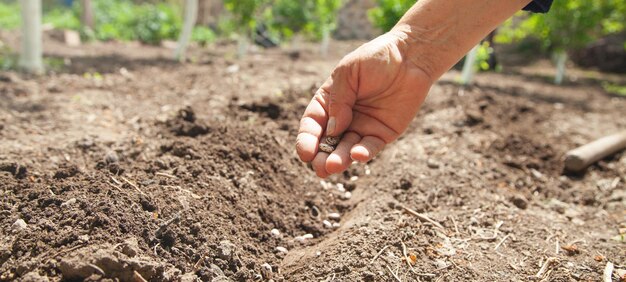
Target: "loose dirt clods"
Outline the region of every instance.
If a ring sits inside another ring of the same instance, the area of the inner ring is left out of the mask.
[[[565,151],[626,126],[623,114],[626,100],[605,95],[596,81],[585,78],[558,88],[540,78],[519,73],[480,73],[476,84],[461,91],[452,78],[436,83],[418,116],[406,133],[367,165],[353,165],[349,171],[321,182],[292,152],[300,117],[312,95],[310,90],[344,53],[327,60],[311,59],[315,56],[304,51],[301,59],[286,62],[280,51],[264,50],[240,62],[237,73],[226,74],[225,68],[233,63],[220,59],[228,50],[216,44],[210,55],[198,52],[199,63],[180,64],[158,59],[171,51],[154,47],[137,48],[113,42],[99,44],[84,54],[60,46],[45,49],[52,55],[72,59],[72,72],[0,83],[0,281],[128,280],[167,281],[250,281],[263,278],[263,263],[271,266],[274,281],[397,281],[395,275],[403,281],[531,281],[551,255],[560,261],[549,265],[537,281],[599,281],[608,261],[614,263],[613,280],[622,275],[626,258],[623,251],[626,159],[623,153],[593,165],[584,176],[561,175],[560,158]],[[482,120],[469,127],[465,112],[475,106]],[[96,85],[82,74],[95,70],[102,73],[104,84]],[[342,200],[339,183],[352,193],[351,200]],[[22,218],[27,227],[16,233],[11,225]],[[20,109],[37,103],[46,105],[35,112]],[[301,244],[292,237],[305,234],[315,235]],[[576,245],[580,253],[571,254],[560,247]],[[119,72],[123,66],[134,76],[131,82]],[[37,85],[37,91],[24,91],[26,84]],[[417,215],[402,212],[402,206],[410,207]],[[268,89],[281,89],[281,95],[268,94]],[[352,49],[339,42],[337,50]],[[397,185],[402,178],[412,185]]]

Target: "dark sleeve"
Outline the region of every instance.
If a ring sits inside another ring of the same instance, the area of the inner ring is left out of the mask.
[[[531,3],[526,6],[523,10],[539,13],[544,13],[548,12],[552,4],[553,0],[533,0]]]

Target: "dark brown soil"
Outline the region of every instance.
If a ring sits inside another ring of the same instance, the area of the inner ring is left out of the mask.
[[[295,155],[293,145],[299,117],[314,90],[340,56],[356,44],[336,43],[335,53],[325,60],[317,57],[309,45],[295,61],[283,50],[262,51],[236,61],[228,46],[193,51],[191,63],[177,64],[164,59],[171,50],[114,43],[82,46],[80,53],[54,42],[47,42],[47,53],[81,63],[62,71],[33,79],[16,73],[1,73],[0,88],[0,281],[70,280],[234,281],[514,281],[599,281],[608,260],[623,270],[626,263],[623,241],[615,240],[626,225],[626,157],[624,152],[599,162],[582,175],[563,175],[561,159],[567,150],[626,127],[626,100],[605,95],[598,84],[571,84],[559,87],[519,74],[481,74],[473,87],[460,88],[453,83],[455,72],[448,74],[435,87],[409,132],[368,165],[356,165],[344,174],[321,182]],[[405,212],[406,208],[425,214],[444,228],[425,222]],[[535,277],[547,260],[552,261],[541,276]]]

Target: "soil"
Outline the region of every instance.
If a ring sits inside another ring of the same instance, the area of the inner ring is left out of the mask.
[[[63,59],[69,65],[45,76],[31,77],[8,71],[0,75],[0,280],[197,281],[541,281],[601,281],[605,265],[610,261],[620,270],[626,269],[625,242],[616,240],[626,226],[626,153],[619,153],[590,167],[584,174],[563,174],[562,158],[567,150],[625,128],[626,100],[603,93],[599,80],[577,80],[558,87],[521,69],[479,74],[473,86],[461,88],[453,82],[459,73],[452,71],[433,87],[430,96],[407,133],[369,164],[356,164],[344,174],[322,181],[295,156],[294,143],[299,117],[314,91],[340,57],[359,42],[335,42],[328,58],[318,57],[312,44],[295,53],[288,50],[256,50],[244,59],[235,59],[231,45],[192,50],[189,62],[178,64],[167,59],[173,50],[122,43],[95,43],[73,48],[47,39],[46,53]],[[427,216],[432,222],[412,215],[407,209]]]

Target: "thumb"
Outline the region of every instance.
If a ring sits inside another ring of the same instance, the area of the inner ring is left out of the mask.
[[[356,93],[351,84],[352,79],[351,78],[352,75],[349,67],[338,67],[333,73],[331,77],[323,87],[322,85],[322,90],[328,94],[328,114],[329,118],[326,128],[326,136],[339,136],[349,127],[352,121],[353,113],[353,107],[356,101]]]

